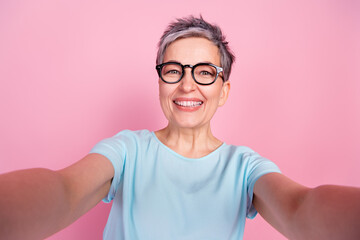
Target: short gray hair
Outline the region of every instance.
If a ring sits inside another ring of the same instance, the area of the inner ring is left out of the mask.
[[[207,39],[215,44],[219,48],[220,56],[220,60],[221,66],[224,71],[224,81],[228,81],[231,70],[232,64],[236,58],[230,49],[224,35],[222,33],[221,29],[217,25],[211,24],[207,22],[200,16],[200,18],[195,18],[194,16],[190,16],[186,18],[175,19],[177,20],[171,23],[170,23],[168,27],[163,34],[159,42],[157,56],[156,60],[156,64],[162,64],[164,56],[166,50],[169,45],[178,39],[192,37],[202,37]]]

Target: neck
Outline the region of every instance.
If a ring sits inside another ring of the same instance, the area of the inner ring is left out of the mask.
[[[212,131],[211,133],[210,125],[199,128],[181,128],[168,125],[168,126],[163,129],[156,131],[155,133],[159,140],[164,144],[174,151],[185,157],[192,158],[199,158],[207,155],[217,149],[222,143],[220,140],[213,136]]]

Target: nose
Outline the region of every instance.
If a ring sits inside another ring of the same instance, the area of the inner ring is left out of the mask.
[[[184,70],[184,75],[180,82],[180,86],[183,91],[186,92],[190,92],[196,89],[196,83],[193,78],[191,73],[191,69],[189,68],[188,68]]]

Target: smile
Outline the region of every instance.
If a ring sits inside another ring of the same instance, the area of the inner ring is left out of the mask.
[[[175,99],[174,103],[179,106],[186,107],[197,107],[203,104],[203,102],[201,101],[176,101]]]

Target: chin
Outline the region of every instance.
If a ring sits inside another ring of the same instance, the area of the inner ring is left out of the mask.
[[[205,125],[204,123],[197,121],[192,121],[189,119],[185,119],[187,120],[182,120],[178,121],[180,120],[171,123],[170,121],[169,124],[175,126],[176,126],[180,128],[186,128],[190,129],[199,128]]]

